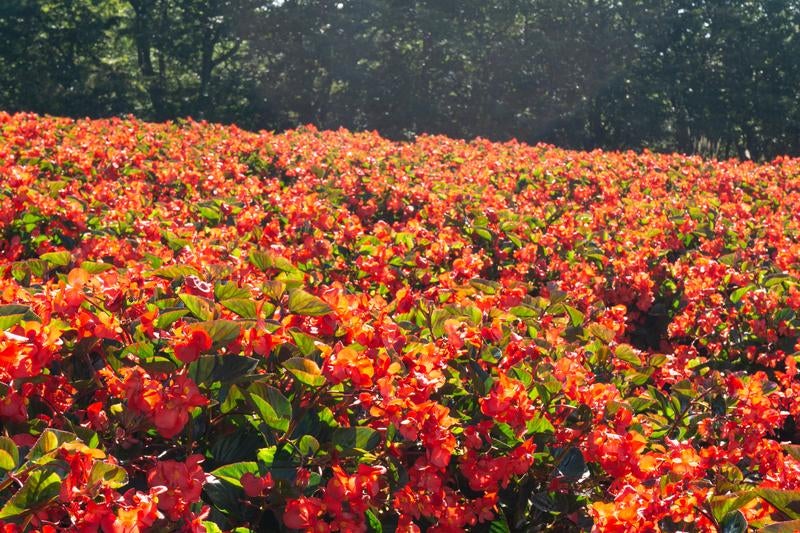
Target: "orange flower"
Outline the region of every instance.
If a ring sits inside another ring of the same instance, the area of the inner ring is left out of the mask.
[[[366,354],[357,352],[351,348],[347,347],[330,356],[323,367],[323,374],[334,384],[350,379],[355,387],[368,387],[372,385],[372,379],[375,372],[372,360]]]

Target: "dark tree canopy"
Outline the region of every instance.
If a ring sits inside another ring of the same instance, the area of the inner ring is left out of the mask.
[[[567,147],[585,148],[677,150],[721,157],[769,158],[784,153],[800,155],[800,4],[796,0],[97,0],[9,0],[0,3],[0,108],[60,115],[96,117],[132,113],[154,121],[189,116],[256,129],[283,129],[311,122],[321,128],[375,129],[388,137],[401,138],[424,132],[455,136],[552,142]]]

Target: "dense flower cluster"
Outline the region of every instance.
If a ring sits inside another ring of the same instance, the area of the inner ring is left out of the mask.
[[[800,529],[800,383],[796,364],[800,353],[800,160],[782,158],[763,165],[670,155],[565,151],[553,147],[422,137],[411,143],[393,143],[371,133],[321,132],[308,128],[276,135],[192,122],[152,124],[120,119],[88,121],[0,114],[0,523],[5,531],[311,531],[315,532],[600,531],[788,531]]]

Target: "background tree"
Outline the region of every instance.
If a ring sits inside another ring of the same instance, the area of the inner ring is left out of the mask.
[[[104,116],[130,113],[156,120],[190,116],[257,129],[285,129],[310,122],[324,128],[376,129],[386,136],[402,139],[421,132],[553,143],[579,148],[679,150],[720,157],[768,158],[781,153],[800,154],[800,2],[796,0],[42,0],[10,0],[0,5],[0,108],[73,116]]]

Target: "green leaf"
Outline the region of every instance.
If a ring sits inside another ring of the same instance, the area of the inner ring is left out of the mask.
[[[483,226],[475,226],[473,229],[474,234],[478,235],[481,238],[489,242],[493,242],[493,236],[492,232]]]
[[[5,505],[0,512],[0,519],[4,520],[26,514],[57,498],[60,490],[61,480],[58,474],[46,468],[39,468],[32,472],[19,490]]]
[[[800,491],[796,490],[785,490],[761,488],[756,490],[756,494],[765,500],[792,519],[796,519],[800,518]]]
[[[7,437],[0,437],[0,468],[9,471],[15,469],[19,464],[19,450],[13,440]]]
[[[615,333],[608,328],[598,323],[592,323],[587,328],[589,333],[593,336],[599,339],[605,343],[610,343],[615,337]]]
[[[186,265],[172,265],[159,268],[149,273],[149,275],[171,280],[177,280],[192,275],[199,276],[199,272],[193,267]]]
[[[800,520],[790,520],[792,521],[775,522],[777,523],[770,524],[758,530],[758,533],[795,533],[800,531]]]
[[[509,309],[509,312],[513,315],[519,318],[530,318],[539,316],[539,311],[531,307],[524,305],[516,306]]]
[[[742,298],[746,294],[755,288],[755,286],[751,284],[744,286],[739,288],[733,291],[730,296],[731,303],[738,303]]]
[[[200,322],[193,324],[193,327],[197,327],[206,331],[215,343],[223,345],[227,344],[238,338],[241,332],[241,325],[235,321],[225,320],[211,320],[213,321]]]
[[[320,445],[316,438],[310,435],[303,435],[299,440],[297,445],[298,449],[302,455],[306,457],[312,456],[320,449]]]
[[[294,266],[286,259],[271,252],[265,252],[254,250],[249,253],[249,260],[252,265],[262,271],[266,271],[272,269],[276,269],[285,272],[290,272],[296,270]]]
[[[737,510],[730,513],[724,518],[720,524],[720,533],[745,533],[748,529],[748,524],[742,512]]]
[[[250,428],[239,428],[239,430],[222,435],[215,435],[210,446],[206,450],[206,455],[213,458],[214,465],[223,465],[243,461],[251,460],[256,451],[263,443],[263,436],[250,430]]]
[[[261,382],[257,382],[250,385],[247,390],[248,396],[255,407],[260,417],[266,425],[274,429],[285,432],[288,430],[292,415],[292,406],[288,399],[276,388]]]
[[[188,370],[188,374],[197,384],[210,384],[216,382],[229,383],[249,374],[257,366],[259,361],[253,358],[231,354],[222,356],[216,355],[207,355],[201,356],[190,364]]]
[[[367,523],[370,533],[383,533],[383,530],[381,522],[371,509],[367,509],[365,513],[367,519]]]
[[[236,283],[230,282],[220,282],[215,285],[214,291],[215,297],[218,301],[232,299],[251,298],[251,293],[246,289],[238,287]]]
[[[733,511],[738,510],[758,496],[755,491],[747,491],[734,494],[713,496],[710,500],[710,508],[715,519],[719,522]]]
[[[212,475],[208,475],[203,486],[203,490],[207,495],[214,506],[217,509],[224,515],[230,515],[238,519],[244,514],[244,506],[240,503],[244,495],[242,488],[231,485]]]
[[[643,385],[648,382],[650,378],[654,372],[654,368],[651,367],[642,372],[634,371],[625,374],[625,382],[634,386],[639,386]],[[635,398],[632,400],[636,400]]]
[[[168,247],[172,250],[176,252],[181,250],[190,244],[189,240],[182,238],[175,234],[169,231],[163,231],[162,236],[165,240]]]
[[[175,309],[159,314],[156,320],[155,325],[157,329],[167,329],[175,322],[179,319],[191,312],[187,309]]]
[[[441,338],[444,334],[444,327],[445,321],[453,316],[451,312],[445,309],[434,309],[431,314],[431,334],[436,338]]]
[[[527,434],[553,433],[555,432],[555,428],[549,420],[540,414],[526,423]]]
[[[583,322],[584,318],[584,314],[575,308],[568,305],[564,305],[567,313],[570,318],[571,324],[574,328],[580,326]]]
[[[656,368],[660,367],[666,363],[668,359],[666,355],[657,353],[652,355],[648,361],[648,365]]]
[[[510,527],[504,513],[500,510],[498,514],[498,517],[489,524],[489,533],[511,533]]]
[[[286,284],[281,281],[277,280],[271,280],[264,283],[262,290],[265,296],[275,302],[277,302],[280,300],[286,289]]]
[[[104,272],[115,268],[113,264],[99,262],[87,261],[83,261],[79,267],[91,274],[96,274]]]
[[[245,401],[244,395],[236,385],[231,385],[227,392],[224,400],[220,406],[220,409],[223,414],[230,412],[238,408],[239,404]]]
[[[181,293],[179,297],[186,307],[195,316],[200,320],[204,321],[208,321],[212,319],[214,314],[214,304],[211,300],[186,293]]]
[[[0,470],[10,471],[16,468],[16,463],[14,459],[10,453],[6,450],[0,449]]]
[[[124,348],[121,353],[122,356],[131,354],[141,359],[152,359],[155,355],[155,347],[150,342],[138,342],[129,345]]]
[[[635,366],[641,365],[641,360],[634,350],[630,345],[626,344],[621,344],[616,347],[615,352],[615,357],[620,360],[627,362]]]
[[[120,466],[100,461],[95,461],[90,472],[89,479],[89,486],[98,483],[107,486],[113,489],[118,489],[128,484],[128,476],[126,470]]]
[[[302,289],[296,289],[290,293],[288,302],[290,313],[309,316],[320,316],[328,314],[333,311],[329,305],[319,298],[309,293]]]
[[[272,445],[268,447],[259,449],[256,455],[257,459],[261,466],[268,469],[272,467],[277,453],[277,446]]]
[[[213,224],[218,224],[222,217],[222,215],[219,209],[215,207],[211,206],[198,206],[198,211],[200,215],[208,221]]]
[[[318,339],[296,328],[289,329],[289,334],[295,342],[295,344],[299,350],[304,356],[308,357],[315,353],[320,353],[315,343]]]
[[[345,428],[335,428],[333,433],[332,441],[338,451],[350,451],[355,449],[368,451],[377,447],[380,442],[381,438],[379,433],[371,428],[365,427],[349,427]]]
[[[5,330],[14,326],[23,320],[38,320],[38,317],[32,312],[31,308],[25,305],[11,304],[9,305],[0,305],[0,330]]]
[[[44,430],[28,454],[27,460],[32,462],[37,461],[42,458],[58,449],[64,443],[78,440],[77,436],[73,433],[49,428]]]
[[[217,478],[237,487],[242,488],[241,482],[241,478],[244,474],[249,473],[255,475],[259,475],[259,470],[257,462],[252,461],[240,462],[227,465],[217,468],[210,473]]]
[[[215,522],[209,521],[204,521],[203,520],[202,525],[205,529],[206,533],[223,533],[223,531]]]
[[[500,287],[499,283],[495,281],[482,279],[480,278],[475,278],[468,283],[475,289],[485,294],[494,295]]]
[[[53,252],[42,254],[39,258],[45,261],[51,265],[60,267],[69,265],[71,261],[71,254],[67,251],[60,251],[58,252]]]
[[[584,458],[581,451],[574,447],[569,449],[558,465],[557,470],[560,475],[571,481],[581,481],[590,475]]]
[[[301,357],[294,357],[284,362],[283,366],[300,382],[312,387],[318,387],[324,384],[327,380],[322,375],[319,366],[312,360]]]
[[[230,298],[232,299],[221,300],[221,305],[241,317],[247,319],[257,319],[257,307],[256,302],[248,298]]]

